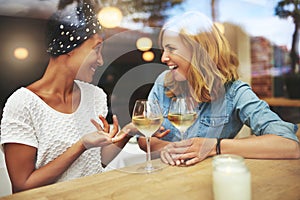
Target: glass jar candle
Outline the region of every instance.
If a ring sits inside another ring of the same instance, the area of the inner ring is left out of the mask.
[[[215,200],[251,200],[251,176],[249,171],[246,165],[245,166],[244,158],[240,156],[227,154],[218,155],[213,157],[212,166],[213,164],[213,192]]]

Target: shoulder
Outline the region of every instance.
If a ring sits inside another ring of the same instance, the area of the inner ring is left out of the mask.
[[[11,121],[17,122],[15,121],[27,122],[31,121],[31,113],[33,109],[35,111],[39,109],[38,107],[39,105],[36,98],[34,98],[34,95],[28,89],[24,88],[19,88],[21,89],[16,90],[7,100],[3,109],[3,111],[1,123],[1,127],[5,125],[6,121],[9,126]],[[18,126],[14,127],[18,129]]]
[[[167,71],[164,71],[160,74],[159,75],[156,79],[155,84],[163,85],[164,83],[164,81],[166,74],[170,72],[170,70],[165,70]]]
[[[238,80],[231,82],[227,83],[225,87],[226,89],[226,93],[231,97],[236,97],[243,94],[245,92],[250,92],[254,94],[249,84],[240,80]]]
[[[11,96],[9,96],[6,102],[5,107],[12,107],[17,108],[24,107],[24,106],[29,104],[32,100],[32,96],[33,97],[30,92],[30,91],[23,87],[18,89],[14,92],[13,92]]]

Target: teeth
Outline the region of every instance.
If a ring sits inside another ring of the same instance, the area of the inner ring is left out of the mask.
[[[169,66],[169,70],[170,68],[171,70],[178,67],[176,66],[178,65],[173,65]]]
[[[91,69],[94,73],[96,70],[96,68],[92,67],[91,66]]]

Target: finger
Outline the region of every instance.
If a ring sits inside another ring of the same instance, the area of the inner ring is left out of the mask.
[[[160,157],[163,163],[169,164],[166,158],[165,159],[165,154],[166,152],[165,151],[161,151]]]
[[[114,137],[119,131],[119,127],[118,120],[116,115],[113,115],[112,120],[113,118],[113,128],[111,132],[108,134],[112,137]]]
[[[102,121],[104,129],[103,127],[103,131],[106,131],[104,132],[109,133],[110,129],[109,123],[107,121],[102,115],[99,115],[99,119]]]
[[[197,157],[194,158],[186,161],[185,164],[186,165],[188,166],[193,165],[200,162],[202,160]]]
[[[89,120],[91,121],[98,131],[103,131],[103,129],[100,124],[93,119]]]
[[[128,134],[129,130],[125,131],[127,132],[123,132],[123,133],[116,136],[111,139],[112,143],[115,143],[120,141],[124,139]]]
[[[192,152],[188,153],[180,154],[178,157],[178,159],[185,160],[193,159],[193,158],[197,157],[197,154],[195,152]]]
[[[174,161],[180,160],[180,158],[182,154],[175,154],[169,153],[171,157]]]
[[[167,159],[167,163],[174,166],[175,164],[175,163],[168,151],[165,151],[165,155],[164,153],[165,157],[166,161]]]
[[[159,131],[164,131],[165,129],[162,125],[159,129]]]
[[[175,161],[177,166],[184,164],[180,161],[182,160],[177,160]]]
[[[161,133],[158,132],[154,134],[154,137],[160,138],[159,139],[163,137],[169,133],[170,133],[171,129],[170,131],[169,129]]]

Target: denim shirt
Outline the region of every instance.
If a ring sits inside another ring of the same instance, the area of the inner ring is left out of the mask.
[[[297,125],[283,121],[277,114],[270,110],[268,104],[264,101],[259,99],[252,90],[249,85],[239,80],[229,83],[224,86],[224,96],[215,101],[207,103],[207,102],[199,103],[197,109],[198,117],[194,123],[186,132],[184,136],[186,138],[200,137],[215,138],[227,138],[231,139],[236,136],[244,124],[251,128],[252,132],[256,135],[275,134],[290,139],[294,140],[299,142],[296,133],[298,128]],[[164,116],[164,121],[162,125],[167,129],[171,129],[171,132],[161,139],[168,141],[180,141],[180,133],[170,122],[167,118],[168,110],[170,102],[170,98],[165,95],[164,80],[165,76],[169,69],[158,76],[149,94],[148,99],[157,99],[160,105]]]

